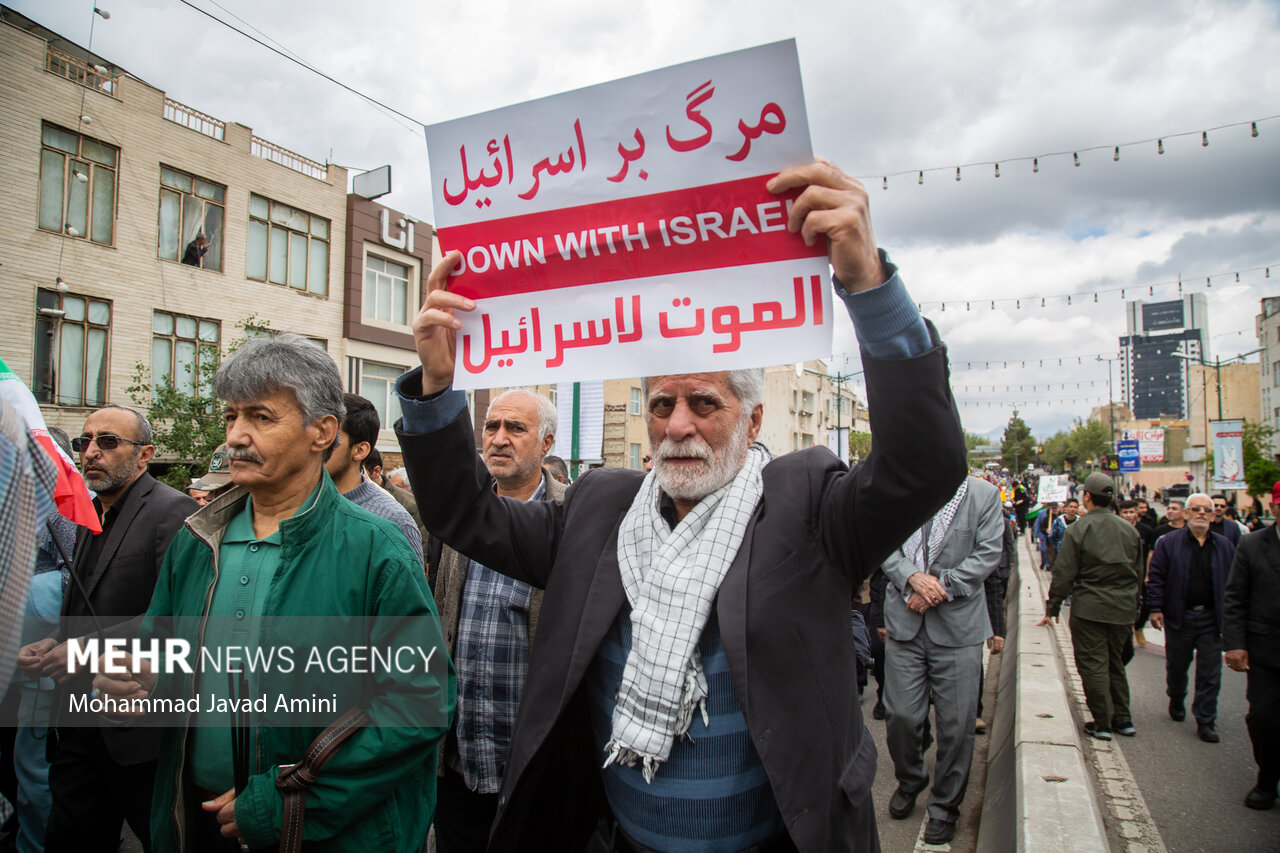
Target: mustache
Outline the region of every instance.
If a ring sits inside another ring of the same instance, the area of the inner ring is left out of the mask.
[[[248,448],[228,448],[227,454],[230,461],[240,461],[251,462],[257,464],[263,464],[264,460],[258,455]]]
[[[653,454],[654,461],[656,462],[678,457],[689,458],[697,458],[708,462],[714,457],[710,445],[704,440],[695,435],[681,441],[676,441],[666,437]]]

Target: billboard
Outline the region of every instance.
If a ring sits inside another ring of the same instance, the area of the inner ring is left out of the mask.
[[[1214,491],[1235,490],[1245,490],[1244,465],[1242,447],[1243,420],[1210,420],[1210,433],[1213,451],[1213,462],[1212,483]]]
[[[1184,328],[1184,313],[1182,300],[1143,304],[1143,313],[1143,327],[1145,331],[1154,331],[1168,329]]]

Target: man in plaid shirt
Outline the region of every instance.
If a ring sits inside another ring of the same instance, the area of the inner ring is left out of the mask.
[[[543,592],[492,570],[445,546],[434,590],[449,650],[458,672],[458,701],[454,724],[441,754],[435,827],[438,853],[479,853],[485,849],[497,804]],[[548,399],[527,390],[513,390],[500,395],[489,407],[484,426],[483,457],[501,496],[525,500],[562,499],[567,486],[544,474],[541,463],[554,442],[558,414]]]

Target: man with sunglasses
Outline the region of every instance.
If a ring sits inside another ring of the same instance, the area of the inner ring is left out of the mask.
[[[1224,537],[1210,531],[1214,501],[1204,493],[1190,495],[1186,503],[1187,522],[1185,531],[1167,535],[1158,540],[1150,565],[1146,602],[1153,627],[1165,630],[1167,694],[1169,698],[1169,716],[1177,722],[1186,718],[1185,700],[1188,689],[1188,670],[1194,657],[1196,664],[1192,709],[1200,740],[1217,744],[1221,739],[1215,727],[1221,679],[1224,595],[1235,549]]]
[[[1239,543],[1241,532],[1235,521],[1227,516],[1227,512],[1229,504],[1226,497],[1222,494],[1212,495],[1212,515],[1210,519],[1210,531],[1226,538],[1233,548]]]
[[[50,749],[50,786],[54,800],[46,837],[46,851],[115,851],[122,822],[126,819],[146,849],[150,850],[150,803],[161,730],[102,725],[99,716],[70,710],[70,697],[90,693],[92,675],[81,665],[74,676],[67,672],[67,638],[97,637],[99,625],[105,638],[135,637],[143,613],[147,609],[168,544],[197,505],[190,497],[151,478],[146,467],[155,454],[151,426],[142,413],[112,403],[88,415],[82,434],[71,441],[80,456],[82,471],[101,518],[102,534],[94,535],[86,528],[79,528],[71,568],[79,579],[65,590],[58,634],[22,648],[18,662],[26,674],[52,676],[59,684],[53,711],[58,740]]]

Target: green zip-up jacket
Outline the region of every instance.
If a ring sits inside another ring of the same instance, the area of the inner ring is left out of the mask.
[[[1073,615],[1093,621],[1114,624],[1132,624],[1137,614],[1139,582],[1142,575],[1142,541],[1135,527],[1108,509],[1095,508],[1066,528],[1052,569],[1053,577],[1046,609],[1047,616],[1057,617],[1063,602],[1071,595]]]
[[[325,766],[305,799],[305,849],[318,853],[389,851],[419,853],[423,848],[436,802],[435,760],[438,746],[449,727],[456,700],[455,672],[443,643],[438,615],[419,561],[397,527],[340,496],[326,472],[313,508],[281,523],[279,564],[270,585],[257,642],[261,650],[292,648],[292,668],[281,664],[254,672],[253,695],[264,694],[270,706],[280,698],[331,697],[341,677],[356,685],[371,722],[352,736]],[[207,689],[199,691],[197,661],[218,568],[216,556],[227,525],[244,506],[249,493],[236,486],[188,519],[169,547],[142,630],[144,637],[179,637],[191,643],[194,674],[161,674],[153,697],[199,699],[203,711]],[[297,717],[255,713],[251,729],[250,776],[234,807],[240,835],[251,848],[273,848],[279,843],[284,801],[274,782],[280,766],[299,761],[314,738],[350,705],[314,714],[302,725]],[[171,716],[159,756],[152,813],[152,838],[156,853],[185,853],[192,848],[190,823],[206,793],[197,790],[185,765],[192,715]],[[309,650],[354,647],[436,649],[427,666],[404,655],[403,667],[362,664],[370,672],[340,677],[308,663]],[[204,677],[227,679],[220,670]]]

